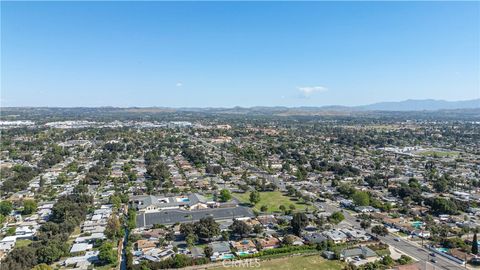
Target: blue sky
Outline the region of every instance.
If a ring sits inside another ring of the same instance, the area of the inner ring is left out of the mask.
[[[1,2],[1,106],[163,106],[172,107],[293,106],[358,105],[376,102],[426,98],[460,100],[480,97],[480,2],[242,2]]]

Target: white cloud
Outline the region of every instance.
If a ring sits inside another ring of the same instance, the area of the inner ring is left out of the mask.
[[[306,98],[310,97],[313,93],[320,92],[325,92],[329,89],[328,88],[321,86],[304,86],[302,87],[297,87],[297,90],[300,91],[303,97]]]
[[[181,82],[177,82],[176,85],[176,87],[182,87],[183,85],[183,83]]]

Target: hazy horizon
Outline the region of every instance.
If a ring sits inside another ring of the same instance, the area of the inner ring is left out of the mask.
[[[158,106],[154,105],[150,106],[113,106],[109,105],[87,106],[23,106],[1,106],[7,108],[65,108],[149,108],[182,109],[192,109],[196,108],[201,109],[220,109],[243,108],[247,109],[250,108],[261,107],[272,108],[277,107],[292,108],[309,107],[313,108],[334,107],[338,106],[341,107],[352,108],[372,105],[386,103],[400,103],[410,101],[430,101],[461,102],[476,101],[480,101],[480,98],[474,98],[476,99],[460,100],[450,100],[428,99],[411,99],[395,101],[382,101],[373,103],[356,105],[351,106],[338,104],[331,104],[315,106],[302,106],[304,105],[296,106],[283,106],[279,105],[265,106],[261,105],[255,106],[242,106],[238,105],[234,106],[173,106]],[[479,103],[475,108],[480,107]]]
[[[411,99],[428,99],[456,101],[480,98],[480,2],[201,2],[1,2],[2,46],[0,103],[2,107],[145,107],[189,108],[276,107],[360,106],[380,102],[396,102]]]

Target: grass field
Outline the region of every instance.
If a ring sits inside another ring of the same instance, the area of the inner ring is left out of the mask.
[[[307,206],[307,205],[290,199],[289,197],[284,195],[279,191],[274,191],[272,192],[260,192],[260,202],[255,205],[254,210],[260,211],[261,205],[266,205],[268,208],[267,212],[271,212],[280,211],[279,206],[284,205],[288,210],[290,205],[294,205],[296,210],[304,210]],[[249,198],[250,192],[240,194],[232,194],[239,200],[245,203],[249,203]]]
[[[287,257],[269,260],[264,261],[260,261],[260,267],[254,267],[253,269],[269,270],[288,270],[292,269],[299,270],[312,270],[316,269],[327,270],[338,270],[342,269],[343,264],[339,261],[330,261],[323,258],[318,255],[313,256],[303,256]],[[214,268],[217,269],[252,269],[251,267],[223,267],[221,268]]]
[[[15,247],[22,247],[27,246],[33,241],[26,239],[18,239],[20,240],[16,240]]]

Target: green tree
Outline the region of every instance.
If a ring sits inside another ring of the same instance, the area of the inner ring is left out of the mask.
[[[382,258],[382,264],[388,267],[390,267],[394,265],[395,263],[395,261],[388,255],[387,255]]]
[[[9,227],[6,232],[7,237],[8,236],[12,236],[15,235],[16,228],[14,227]]]
[[[406,255],[401,255],[399,259],[396,261],[401,265],[403,265],[411,263],[413,261],[412,258]]]
[[[257,234],[259,234],[263,232],[263,226],[259,224],[255,224],[253,227],[253,232]]]
[[[409,180],[409,184],[408,184],[410,188],[419,190],[421,189],[421,185],[417,179],[415,178],[410,178]]]
[[[363,191],[356,191],[353,195],[353,202],[354,202],[356,206],[368,206],[370,203],[370,198],[368,193]]]
[[[235,219],[232,224],[229,228],[233,233],[241,236],[242,238],[249,234],[251,234],[250,233],[252,229],[250,226],[243,221],[236,219]]]
[[[213,250],[210,246],[206,246],[204,249],[204,253],[206,258],[209,258],[213,256]]]
[[[260,193],[257,191],[252,191],[249,196],[249,198],[250,202],[254,205],[261,201]]]
[[[117,254],[115,250],[112,248],[114,247],[112,242],[108,241],[106,241],[100,246],[99,251],[98,258],[105,264],[113,264],[117,262]]]
[[[222,240],[224,241],[228,241],[230,239],[230,235],[228,231],[223,231],[221,232]]]
[[[60,173],[57,178],[56,180],[58,184],[63,184],[67,182],[68,180],[68,178],[66,174],[64,173]]]
[[[266,205],[262,205],[260,209],[261,212],[267,212],[268,210],[268,206]]]
[[[377,225],[373,226],[371,230],[374,234],[382,236],[386,236],[388,233],[388,231],[386,227],[381,225]]]
[[[115,215],[111,215],[107,222],[106,228],[105,231],[105,236],[107,236],[107,238],[111,240],[116,240],[123,236],[121,224],[119,218]]]
[[[1,201],[0,204],[0,214],[5,215],[3,216],[8,216],[12,211],[13,210],[13,206],[11,202],[9,201]]]
[[[457,205],[452,200],[438,197],[436,197],[433,201],[431,205],[431,207],[433,212],[439,214],[456,214],[458,211]]]
[[[24,200],[23,203],[23,209],[22,213],[25,215],[27,215],[31,214],[35,212],[37,208],[37,204],[35,200]]]
[[[119,209],[120,207],[122,202],[120,197],[116,195],[111,195],[109,199],[109,203],[113,205],[115,208]]]
[[[8,254],[7,258],[3,260],[1,266],[0,264],[0,269],[11,270],[31,269],[38,263],[34,248],[27,246],[29,247],[21,247],[15,248]]]
[[[361,228],[364,229],[368,229],[371,225],[371,224],[370,220],[362,220],[360,223]]]
[[[67,171],[70,172],[77,172],[79,171],[79,167],[77,162],[75,161],[71,162],[68,166],[67,164]]]
[[[219,198],[221,202],[226,202],[230,200],[231,200],[232,196],[229,190],[225,189],[222,189],[220,192]]]
[[[200,238],[211,240],[211,238],[220,234],[220,229],[219,224],[212,218],[214,217],[206,217],[195,223],[195,231],[196,235]]]
[[[333,213],[328,217],[328,221],[334,224],[337,224],[341,222],[345,219],[344,214],[339,211]]]
[[[198,240],[195,234],[191,233],[193,234],[188,234],[185,239],[188,246],[191,247],[192,247],[197,240]]]
[[[442,178],[440,179],[439,179],[433,183],[433,186],[436,192],[441,193],[446,192],[448,189],[448,181],[446,179]]]
[[[136,213],[135,209],[131,208],[129,208],[128,211],[127,226],[129,230],[133,230],[136,226]]]
[[[474,233],[472,244],[472,246],[471,250],[472,254],[477,255],[478,253],[478,246],[477,233]]]
[[[184,223],[180,224],[180,231],[183,235],[187,236],[191,234],[194,234],[195,230],[195,227],[193,223]]]
[[[303,213],[295,213],[292,218],[291,223],[292,230],[295,235],[300,236],[301,234],[302,229],[308,225],[308,220],[307,216]]]
[[[61,257],[65,255],[68,248],[67,244],[64,242],[54,241],[50,241],[47,245],[40,248],[36,251],[38,261],[44,263],[50,264],[60,259]]]

